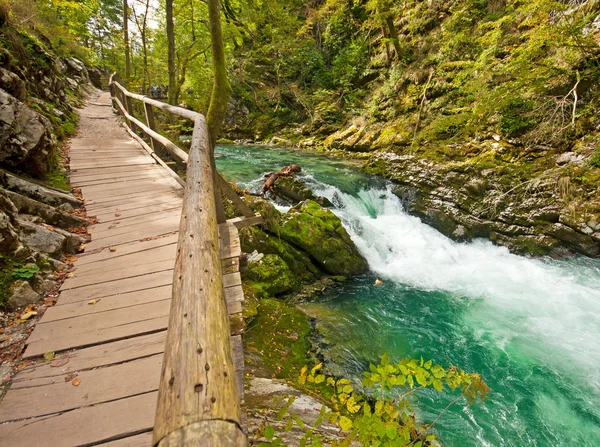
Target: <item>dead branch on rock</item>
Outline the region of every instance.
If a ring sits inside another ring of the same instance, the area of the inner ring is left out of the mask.
[[[286,166],[278,171],[265,175],[266,180],[260,192],[260,196],[264,196],[269,191],[275,195],[274,185],[277,180],[282,177],[293,177],[297,173],[301,171],[301,167],[299,165],[291,164],[288,166]]]

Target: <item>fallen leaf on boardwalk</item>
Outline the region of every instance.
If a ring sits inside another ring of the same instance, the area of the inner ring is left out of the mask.
[[[117,250],[116,248],[112,247],[109,248],[110,252],[116,252]]]
[[[50,307],[54,306],[56,304],[57,300],[57,298],[46,298],[44,301],[44,305]]]
[[[81,380],[77,378],[72,381],[72,385],[76,387],[80,385],[81,381]]]
[[[71,272],[66,275],[67,278],[71,278],[71,277],[75,276],[75,273]]]
[[[77,374],[78,373],[71,373],[67,375],[66,374],[65,379],[64,377],[65,382],[69,382],[76,378]]]
[[[68,355],[56,359],[49,365],[52,367],[61,367],[65,365],[69,362],[70,359]]]
[[[77,259],[78,258],[74,256],[71,256],[67,257],[64,261],[64,262],[69,263],[74,263]]]
[[[112,225],[108,227],[108,231],[109,230],[116,228],[116,225]]]
[[[84,251],[86,246],[85,244],[81,244],[78,248],[79,253],[80,252],[83,252]]]
[[[122,215],[120,213],[116,213],[115,216],[115,217],[119,217]]]
[[[55,356],[55,353],[53,351],[49,351],[44,354],[44,360],[49,361],[53,360]]]
[[[33,311],[29,311],[31,312],[27,312],[21,315],[21,319],[23,320],[27,320],[33,316],[37,315],[37,312]]]
[[[93,299],[89,301],[88,304],[89,305],[94,305],[100,301],[100,299]]]

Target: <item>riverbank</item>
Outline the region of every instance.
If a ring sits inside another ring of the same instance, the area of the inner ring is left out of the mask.
[[[597,391],[597,371],[594,365],[600,359],[595,342],[600,332],[594,316],[598,313],[597,292],[600,288],[600,265],[594,260],[582,257],[559,260],[533,259],[513,255],[506,249],[482,240],[471,242],[454,242],[405,212],[401,202],[387,182],[361,172],[355,162],[349,162],[320,153],[250,146],[223,146],[217,148],[219,169],[228,178],[251,190],[262,185],[262,173],[293,162],[303,166],[302,179],[314,193],[329,199],[352,239],[369,263],[370,273],[342,282],[335,283],[301,306],[315,319],[286,328],[278,324],[283,313],[282,304],[297,312],[288,302],[270,305],[261,323],[249,326],[247,340],[262,337],[265,341],[250,357],[266,353],[272,366],[261,370],[266,374],[276,374],[275,367],[310,349],[309,365],[323,360],[329,373],[359,380],[370,362],[376,363],[386,351],[393,359],[405,356],[430,358],[443,364],[452,364],[481,373],[493,391],[485,407],[466,408],[460,404],[439,421],[437,431],[447,445],[476,446],[484,444],[508,446],[511,440],[521,445],[552,446],[574,439],[587,446],[590,439],[600,439],[592,423],[600,397]],[[451,400],[450,395],[434,398],[426,394],[418,401],[419,421],[432,420]],[[319,334],[312,345],[301,337],[308,332],[310,341],[313,326]],[[567,414],[565,422],[558,419],[557,414]],[[375,286],[375,279],[382,279],[383,285]]]

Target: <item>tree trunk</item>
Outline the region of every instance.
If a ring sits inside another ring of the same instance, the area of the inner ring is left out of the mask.
[[[209,133],[211,148],[211,156],[214,159],[213,151],[226,114],[228,101],[231,94],[231,87],[228,80],[220,17],[220,0],[208,0],[211,40],[212,56],[214,75],[213,87],[211,97],[210,104],[207,115],[207,122]]]
[[[128,87],[130,81],[131,73],[130,47],[128,27],[129,12],[128,9],[128,0],[123,0],[123,35],[125,51],[125,83]]]
[[[168,65],[169,81],[168,102],[173,105],[176,105],[176,100],[175,96],[176,90],[176,82],[177,76],[175,62],[175,40],[173,14],[173,0],[166,0],[166,27],[168,46]]]
[[[399,43],[398,34],[394,24],[393,17],[389,15],[386,19],[386,23],[388,27],[390,40],[391,40],[396,52],[396,57],[399,61],[402,57],[402,51]]]

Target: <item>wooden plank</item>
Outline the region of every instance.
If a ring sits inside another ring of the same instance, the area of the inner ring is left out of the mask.
[[[172,271],[165,271],[154,273],[136,277],[95,285],[87,286],[61,292],[59,299],[59,303],[66,304],[117,295],[135,291],[149,290],[172,283]]]
[[[145,214],[124,218],[121,216],[109,222],[104,222],[90,226],[90,231],[96,235],[102,232],[118,228],[124,228],[136,224],[149,222],[157,218],[162,218],[165,216],[181,215],[181,206],[173,206],[175,207],[159,212],[149,212]]]
[[[32,358],[40,356],[51,351],[56,353],[75,348],[82,348],[108,342],[160,331],[165,329],[168,321],[168,314],[162,317],[135,322],[119,326],[105,328],[84,333],[77,334],[77,340],[73,340],[73,335],[63,336],[59,336],[51,340],[44,339],[30,343],[27,347],[23,356],[25,358]]]
[[[176,244],[172,243],[168,245],[163,245],[143,251],[126,254],[119,254],[119,250],[113,252],[106,250],[110,253],[116,255],[100,261],[91,263],[85,263],[75,262],[75,276],[81,276],[82,274],[95,272],[102,273],[118,269],[123,269],[139,265],[143,265],[159,261],[170,259],[174,262],[176,250]]]
[[[176,244],[178,236],[174,233],[165,237],[143,241],[137,241],[127,244],[120,245],[116,251],[112,252],[107,249],[93,252],[86,248],[86,252],[79,255],[75,266],[79,268],[80,266],[105,260],[118,258],[132,254],[140,253],[156,249],[164,246]]]
[[[167,220],[176,220],[180,218],[181,212],[181,208],[175,208],[169,212],[156,213],[135,219],[127,220],[122,220],[116,221],[109,225],[95,225],[90,228],[90,232],[93,236],[93,240],[98,240],[104,237],[113,236],[145,228],[156,223]]]
[[[241,335],[231,336],[232,347],[234,359],[234,363],[236,372],[236,378],[238,390],[240,397],[242,403],[244,400],[244,370],[245,372],[244,363],[244,351],[242,337]]]
[[[97,240],[92,239],[92,241],[85,246],[89,250],[93,250],[98,248],[119,246],[119,245],[148,238],[164,235],[175,232],[178,228],[176,219],[168,219],[164,221],[151,222],[147,227],[138,227],[134,230],[112,236],[104,237]]]
[[[178,206],[171,200],[166,200],[164,201],[152,204],[147,204],[140,206],[132,206],[128,208],[120,207],[120,209],[112,210],[111,209],[105,210],[100,210],[94,214],[98,222],[107,222],[116,220],[123,218],[151,213],[152,212],[161,212],[165,210],[171,209],[175,206]],[[89,212],[88,215],[92,215]]]
[[[162,354],[149,357],[94,370],[89,370],[78,373],[77,377],[80,381],[79,386],[74,386],[69,382],[52,378],[45,378],[37,379],[27,382],[31,386],[13,390],[5,396],[3,404],[0,408],[0,422],[15,421],[27,418],[44,416],[132,396],[156,390],[162,362]],[[35,405],[30,404],[35,401]]]
[[[111,198],[136,195],[137,193],[152,191],[158,194],[165,192],[169,192],[173,189],[179,189],[181,188],[173,178],[162,178],[160,179],[153,179],[143,182],[130,183],[126,185],[105,186],[105,188],[95,188],[93,192],[88,190],[92,188],[86,188],[84,192],[84,196],[86,200],[86,204],[99,203],[107,198]]]
[[[68,361],[65,365],[58,367],[51,366],[53,362],[46,362],[27,367],[18,373],[14,378],[11,390],[29,386],[26,382],[36,379],[61,376],[62,377],[72,372],[79,372],[147,357],[163,353],[166,331],[151,334],[139,336],[65,353],[57,356],[57,360],[68,357]]]
[[[70,181],[72,187],[77,188],[97,186],[101,186],[105,185],[108,186],[121,184],[126,185],[130,182],[165,178],[163,174],[157,172],[147,171],[143,171],[138,173],[134,173],[129,176],[117,176],[113,174],[106,174],[97,178],[76,180],[72,179]]]
[[[70,289],[74,289],[95,284],[100,284],[110,282],[127,278],[131,278],[167,270],[172,270],[174,266],[174,257],[169,257],[168,259],[129,267],[101,272],[91,272],[83,273],[79,275],[75,271],[75,276],[68,278],[63,285],[61,290],[65,291]]]
[[[88,304],[88,301],[82,301],[63,305],[59,304],[46,310],[39,324],[45,324],[49,322],[77,317],[91,314],[95,314],[111,310],[130,307],[161,300],[170,299],[171,295],[171,286],[167,285],[148,290],[138,291],[107,297],[100,299],[94,304]],[[238,297],[233,299],[240,299]]]
[[[157,176],[138,179],[134,179],[128,178],[124,181],[116,182],[112,184],[104,184],[92,186],[86,186],[84,189],[84,195],[86,199],[94,199],[103,197],[126,190],[130,192],[134,192],[137,190],[145,190],[142,188],[153,188],[157,186],[163,186],[179,187],[178,183],[170,177]]]
[[[113,203],[121,203],[125,201],[135,201],[139,198],[167,196],[176,195],[181,188],[178,186],[176,187],[172,185],[158,185],[154,187],[146,187],[132,191],[122,190],[117,190],[114,194],[93,199],[85,199],[86,208],[94,208],[105,207]]]
[[[167,203],[169,204],[180,203],[182,195],[181,191],[173,190],[172,192],[164,193],[159,196],[148,193],[137,195],[134,200],[124,202],[121,198],[113,202],[87,206],[88,210],[88,217],[95,215],[111,213],[118,213],[125,210],[140,208]]]
[[[79,409],[54,416],[0,425],[0,444],[15,447],[31,447],[43,440],[45,445],[55,447],[71,447],[77,445],[90,445],[104,440],[108,441],[152,429],[153,425],[157,392],[152,392],[138,396]]]
[[[223,286],[226,288],[235,286],[240,285],[242,284],[240,272],[236,272],[235,273],[231,273],[229,274],[223,275]]]
[[[169,298],[162,300],[144,303],[136,306],[132,306],[110,310],[103,312],[89,314],[72,318],[66,321],[61,320],[49,322],[41,323],[30,336],[26,343],[31,344],[46,340],[52,345],[53,341],[58,338],[64,338],[73,337],[71,343],[73,348],[79,346],[80,334],[96,333],[100,331],[104,331],[118,326],[122,327],[127,325],[167,316],[169,312]],[[89,344],[91,339],[88,336],[86,344]],[[61,350],[68,349],[61,346]]]
[[[105,443],[97,444],[105,447],[152,447],[152,432],[148,430],[148,432],[118,440]]]
[[[86,162],[83,161],[79,162],[73,162],[73,168],[79,170],[94,169],[110,167],[127,166],[150,165],[154,165],[155,161],[150,157],[144,155],[142,156],[130,157],[126,159],[116,160],[102,160]]]

